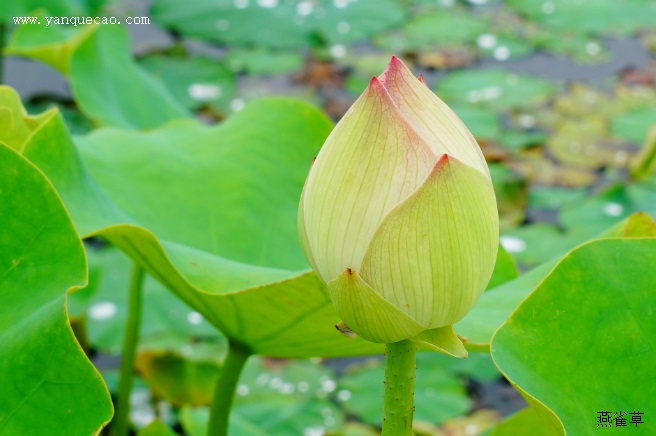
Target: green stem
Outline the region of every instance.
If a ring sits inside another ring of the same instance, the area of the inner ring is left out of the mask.
[[[128,318],[126,328],[123,344],[121,359],[119,385],[118,395],[117,399],[118,405],[114,419],[113,428],[113,432],[114,436],[127,436],[129,428],[130,393],[132,386],[134,371],[134,360],[138,341],[141,322],[142,308],[142,288],[144,276],[144,271],[136,262],[133,266],[129,292]]]
[[[215,436],[226,436],[228,432],[229,417],[238,381],[242,370],[247,360],[252,353],[249,349],[233,341],[229,341],[229,346],[228,353],[216,383],[214,390],[213,399],[210,410],[210,416],[207,435]]]
[[[416,346],[411,340],[404,340],[399,342],[386,344],[385,386],[383,400],[383,417],[382,435],[387,436],[411,436],[414,408],[414,389],[416,365]]]

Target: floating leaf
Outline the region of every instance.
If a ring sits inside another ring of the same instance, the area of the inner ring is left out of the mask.
[[[127,320],[128,292],[132,262],[119,250],[113,247],[98,249],[88,247],[87,252],[90,272],[89,286],[71,295],[68,302],[68,310],[71,317],[84,320],[87,335],[90,343],[95,350],[115,355],[120,354]],[[150,344],[164,336],[168,337],[173,336],[182,338],[217,337],[216,330],[197,312],[190,309],[151,277],[146,276],[143,287],[142,323],[140,333],[140,343]]]
[[[151,56],[141,60],[138,64],[162,81],[174,97],[179,101],[181,105],[190,110],[195,110],[206,105],[220,109],[227,109],[234,93],[235,81],[233,73],[222,63],[207,57],[179,58],[156,56]]]
[[[135,366],[141,377],[157,399],[164,400],[177,407],[184,405],[190,405],[194,406],[207,405],[211,403],[215,383],[221,367],[221,357],[225,356],[226,343],[221,346],[207,342],[194,343],[174,342],[169,341],[160,345],[150,344],[146,346],[141,346],[135,362]]]
[[[516,278],[519,274],[517,266],[513,258],[502,245],[499,245],[497,256],[497,260],[489,283],[486,289],[491,289],[501,284]]]
[[[86,15],[96,11],[108,0],[90,0],[86,1],[72,0],[14,0],[0,4],[0,21],[6,20],[8,21],[14,17],[19,16],[27,16],[34,11],[40,8],[45,8],[53,16],[63,16]]]
[[[177,433],[172,430],[165,424],[160,420],[156,419],[151,423],[147,426],[141,429],[137,434],[137,436],[177,436]]]
[[[336,389],[336,382],[330,371],[323,367],[306,361],[294,361],[279,367],[266,367],[261,359],[251,359],[247,364],[241,377],[230,418],[229,435],[277,435],[306,434],[313,429],[317,431],[329,431],[340,426],[344,420],[343,414],[328,397]],[[187,407],[182,410],[181,419],[184,430],[192,436],[205,436],[209,416],[207,408],[191,408]]]
[[[288,48],[308,46],[313,36],[317,35],[331,44],[340,44],[358,41],[401,23],[407,12],[394,0],[362,0],[357,2],[328,0],[310,1],[283,0],[231,1],[199,0],[194,2],[192,7],[174,0],[157,0],[152,7],[153,18],[163,27],[173,29],[185,35],[233,45],[255,45],[282,48]]]
[[[402,29],[397,32],[379,37],[376,41],[378,45],[394,51],[423,50],[429,50],[444,47],[449,47],[459,44],[466,44],[475,42],[478,35],[485,31],[488,25],[486,20],[473,16],[462,9],[450,9],[418,15],[406,23]]]
[[[100,27],[83,42],[79,46],[72,55],[70,73],[70,81],[75,99],[81,110],[91,118],[103,124],[129,129],[152,129],[172,119],[188,117],[190,115],[175,99],[161,83],[147,73],[134,62],[130,55],[130,45],[128,32],[120,26],[107,25]]]
[[[461,104],[452,106],[453,111],[458,115],[478,141],[484,139],[495,139],[501,134],[501,120],[499,114],[488,109],[475,107],[474,106]]]
[[[86,280],[86,262],[83,248],[67,213],[52,186],[39,170],[4,144],[0,144],[0,160],[3,164],[0,174],[0,214],[5,217],[0,235],[0,333],[2,348],[0,360],[0,383],[3,387],[3,394],[0,398],[0,433],[8,435],[31,434],[59,434],[61,429],[77,434],[93,434],[99,432],[112,417],[113,407],[106,386],[74,337],[66,313],[67,293],[84,285]]]
[[[454,72],[439,82],[436,88],[436,93],[450,104],[459,103],[470,105],[477,104],[503,110],[518,107],[534,106],[544,102],[552,95],[555,90],[554,85],[548,81],[530,76],[511,73],[501,69],[485,69],[483,70],[469,70]]]
[[[500,216],[500,223],[502,230],[511,228],[523,221],[525,211],[528,201],[528,184],[526,179],[504,165],[498,164],[489,164],[490,173],[492,178]]]
[[[246,49],[238,48],[230,51],[226,57],[226,62],[233,71],[238,72],[244,72],[251,75],[269,75],[289,73],[301,69],[304,63],[304,59],[302,55],[297,52],[289,51],[276,51],[263,48]]]
[[[613,0],[585,0],[576,2],[567,0],[508,0],[508,5],[523,15],[540,23],[550,30],[552,34],[569,34],[574,33],[596,35],[602,36],[611,33],[628,35],[642,28],[647,28],[653,25],[651,18],[656,14],[656,5],[650,2],[641,0],[626,0],[620,3]]]
[[[633,110],[629,112],[615,116],[611,120],[611,127],[613,135],[632,142],[636,144],[642,144],[646,140],[648,131],[651,127],[656,126],[656,108],[651,107],[647,107]]]

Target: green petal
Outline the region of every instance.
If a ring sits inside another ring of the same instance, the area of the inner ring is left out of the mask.
[[[360,274],[380,295],[420,324],[430,329],[450,325],[463,318],[483,292],[491,276],[496,258],[499,228],[495,198],[491,182],[477,170],[445,154],[423,185],[410,197],[389,213],[374,236],[365,256]]]
[[[452,110],[420,80],[416,78],[408,68],[397,57],[393,57],[380,79],[400,112],[432,149],[435,156],[440,156],[446,153],[477,169],[489,178],[489,170],[479,146],[466,126]]]
[[[450,355],[454,357],[461,358],[467,357],[468,353],[460,339],[456,334],[452,325],[424,331],[418,335],[410,339],[422,348]]]
[[[384,343],[391,343],[410,338],[426,329],[406,315],[383,298],[354,271],[347,269],[346,271],[327,284],[334,305],[338,314],[349,328],[363,338],[373,342]]]
[[[369,86],[328,137],[311,170],[307,180],[302,204],[308,249],[316,264],[318,273],[326,283],[338,276],[347,268],[358,270],[370,240],[385,215],[401,201],[413,193],[429,175],[437,157],[399,113],[386,90],[377,79],[373,78]]]

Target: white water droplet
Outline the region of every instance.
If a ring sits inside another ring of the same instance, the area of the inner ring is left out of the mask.
[[[348,401],[352,396],[351,392],[349,390],[343,389],[337,393],[337,399],[340,401]]]
[[[305,381],[302,381],[297,384],[297,391],[301,393],[307,392],[309,389],[309,383]]]
[[[599,54],[601,50],[601,48],[599,44],[595,42],[590,42],[586,44],[585,49],[586,53],[592,56],[595,56]]]
[[[483,98],[481,92],[477,90],[472,90],[467,93],[467,99],[469,102],[476,103],[482,100]]]
[[[286,395],[292,394],[295,390],[295,386],[293,383],[285,382],[287,383],[283,383],[279,390],[280,393]]]
[[[519,81],[519,77],[515,74],[508,74],[506,77],[506,84],[510,86],[515,86],[517,85]]]
[[[156,418],[155,411],[150,402],[151,398],[150,392],[148,389],[140,388],[134,388],[131,392],[129,397],[130,409],[129,417],[131,422],[138,428],[142,428],[148,425]]]
[[[236,98],[231,101],[230,105],[231,109],[235,112],[242,110],[245,106],[245,104],[244,100],[240,98]]]
[[[278,0],[257,0],[257,4],[261,7],[266,8],[273,8],[277,6],[278,4]]]
[[[304,429],[303,435],[306,436],[323,436],[326,430],[322,427],[309,427]]]
[[[198,325],[202,323],[204,318],[203,317],[200,313],[196,312],[191,312],[187,315],[187,319],[190,324],[194,325]]]
[[[556,7],[554,3],[550,1],[547,1],[541,5],[541,12],[544,14],[551,14],[555,11]]]
[[[535,127],[536,123],[536,120],[534,116],[530,114],[521,114],[518,118],[518,123],[521,127],[525,129],[529,129]]]
[[[214,84],[193,83],[188,88],[188,92],[191,97],[196,100],[203,101],[210,101],[215,100],[221,96],[222,92],[221,88]]]
[[[302,16],[306,16],[311,14],[314,8],[314,6],[311,2],[306,0],[307,1],[303,1],[298,4],[296,10],[297,14]]]
[[[350,32],[351,27],[349,23],[344,21],[342,21],[338,23],[337,28],[337,32],[341,34],[346,34]]]
[[[496,86],[491,86],[493,87],[487,87],[482,89],[481,92],[482,99],[487,100],[493,100],[499,98],[502,94],[502,90],[500,87]]]
[[[504,61],[510,58],[511,53],[509,48],[505,46],[499,46],[494,49],[493,54],[494,59],[498,60],[499,61]]]
[[[138,409],[134,409],[129,412],[130,421],[138,428],[142,428],[145,427],[151,423],[156,419],[155,412],[151,409],[140,408]]]
[[[256,383],[261,386],[266,385],[270,378],[269,374],[265,373],[261,373],[256,379]]]
[[[622,215],[624,211],[624,207],[620,204],[615,202],[610,202],[603,205],[603,212],[607,215],[613,217],[617,217]]]
[[[343,45],[337,44],[339,45],[335,45],[330,48],[330,54],[335,58],[339,58],[343,57],[346,53],[346,47]]]
[[[335,425],[336,423],[336,419],[332,416],[328,416],[324,418],[324,425],[326,425],[326,427],[331,427]]]
[[[164,401],[159,401],[156,405],[157,414],[160,418],[166,422],[168,422],[173,419],[172,410],[172,406],[170,402]]]
[[[482,5],[486,4],[488,0],[468,0],[470,4],[477,5]]]
[[[466,436],[467,435],[477,435],[479,432],[479,428],[477,425],[473,424],[467,424],[464,428],[463,430]]]
[[[625,164],[627,161],[629,156],[627,152],[623,150],[618,150],[615,154],[615,161],[619,164]]]
[[[349,2],[349,0],[333,0],[333,5],[337,8],[342,9],[347,7]]]
[[[242,384],[238,386],[236,391],[238,396],[245,396],[249,394],[250,393],[250,389],[249,386]]]
[[[88,316],[95,320],[104,320],[109,319],[115,316],[117,312],[117,305],[112,302],[98,302],[90,307],[88,310]]]
[[[234,4],[235,8],[239,9],[243,9],[249,6],[249,0],[234,0]]]
[[[275,377],[271,379],[268,386],[274,389],[279,389],[283,384],[283,383],[282,379],[278,377]]]
[[[324,376],[320,378],[320,380],[321,388],[326,392],[332,392],[336,389],[336,385],[337,386],[335,381],[325,376]]]
[[[504,249],[505,249],[510,253],[518,253],[522,252],[526,250],[527,246],[525,241],[519,238],[512,236],[503,236],[500,238],[500,242]]]
[[[478,36],[477,41],[477,45],[481,48],[486,49],[490,49],[497,45],[497,39],[495,35],[487,33]]]

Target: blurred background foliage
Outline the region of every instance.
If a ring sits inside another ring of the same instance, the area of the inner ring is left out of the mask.
[[[319,107],[335,121],[342,116],[373,75],[381,73],[392,54],[402,57],[462,118],[478,140],[489,163],[498,198],[502,225],[502,244],[524,271],[562,254],[636,211],[656,212],[656,181],[653,177],[656,148],[656,68],[656,2],[647,0],[290,0],[48,0],[17,0],[0,5],[3,48],[2,81],[17,89],[31,114],[58,105],[72,134],[81,136],[101,126],[150,131],[175,118],[196,118],[208,124],[219,123],[258,97],[284,95],[303,99]],[[232,419],[233,434],[265,435],[376,434],[375,426],[380,422],[381,359],[290,360],[253,358],[242,375]],[[137,364],[140,380],[132,395],[131,421],[146,434],[166,434],[167,426],[189,435],[204,435],[210,392],[226,349],[225,340],[196,312],[189,309],[151,278],[145,283],[145,311]],[[464,362],[432,354],[420,355],[417,389],[417,433],[431,435],[474,435],[488,429],[524,404],[496,370],[488,354],[473,354]],[[88,241],[91,285],[69,297],[69,309],[77,336],[113,390],[125,321],[130,262],[127,257],[101,240]],[[149,24],[84,26],[14,25],[13,16],[85,16],[148,17]]]

